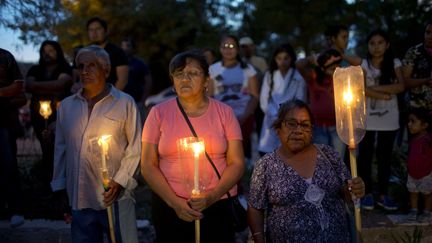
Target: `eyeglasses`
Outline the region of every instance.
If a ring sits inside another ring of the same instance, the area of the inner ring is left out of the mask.
[[[181,72],[176,72],[172,74],[172,77],[175,79],[181,79],[186,78],[190,80],[196,79],[200,77],[204,73],[202,72],[197,71],[189,72],[185,72],[179,71]]]
[[[236,45],[228,43],[226,43],[222,45],[222,48],[225,49],[232,49],[236,48]]]
[[[298,128],[299,126],[302,131],[309,132],[311,131],[313,126],[312,125],[310,122],[298,122],[294,119],[287,119],[289,120],[284,120],[283,123],[285,127],[291,130],[294,130]]]
[[[228,90],[232,90],[231,91],[236,93],[240,92],[243,86],[243,84],[234,84],[230,85],[222,85],[219,87],[218,88],[220,94],[223,94],[228,92]]]

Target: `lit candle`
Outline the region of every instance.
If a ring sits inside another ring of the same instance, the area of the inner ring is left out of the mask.
[[[48,119],[51,114],[52,114],[52,110],[50,105],[51,103],[51,101],[39,101],[40,106],[40,110],[39,111],[40,115],[44,117],[44,119]]]
[[[48,125],[48,119],[51,114],[52,114],[52,110],[50,105],[51,103],[51,101],[39,101],[40,107],[39,111],[40,115],[44,117],[45,121],[45,129],[47,129]]]
[[[195,142],[191,144],[193,150],[194,156],[194,188],[192,192],[193,195],[195,195],[199,194],[199,159],[200,155],[204,149],[204,146],[202,142]]]
[[[111,136],[112,135],[102,135],[98,140],[98,145],[101,146],[102,151],[101,155],[102,169],[101,167],[103,179],[103,183],[105,187],[108,186],[109,182],[109,179],[107,166],[106,161],[106,157],[108,150],[108,143]]]
[[[354,97],[353,93],[351,89],[351,86],[349,76],[348,78],[348,82],[347,89],[344,93],[343,96],[343,98],[347,106],[348,124],[349,146],[350,149],[355,148],[354,132],[353,125],[352,110],[351,108]]]

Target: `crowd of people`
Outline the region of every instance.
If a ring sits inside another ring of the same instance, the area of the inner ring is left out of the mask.
[[[249,229],[254,242],[351,242],[352,234],[345,206],[360,198],[362,209],[372,210],[376,205],[388,211],[400,209],[399,205],[389,194],[389,182],[393,160],[392,153],[396,137],[408,129],[407,188],[410,194],[408,219],[414,222],[432,222],[432,21],[426,22],[423,42],[409,49],[401,61],[393,56],[389,35],[381,29],[372,30],[366,39],[367,56],[361,57],[346,54],[350,29],[343,25],[330,26],[324,33],[328,42],[325,49],[317,55],[298,58],[294,47],[287,42],[276,46],[268,62],[255,54],[255,46],[251,37],[221,36],[219,47],[221,60],[213,48],[186,50],[174,56],[169,64],[169,72],[175,97],[149,108],[144,105],[151,92],[152,82],[150,68],[135,55],[136,43],[130,38],[123,39],[119,46],[108,40],[108,22],[98,17],[92,17],[86,24],[90,45],[78,47],[72,64],[68,63],[59,42],[46,40],[40,46],[40,60],[23,77],[13,56],[6,50],[0,49],[0,106],[6,117],[0,121],[0,180],[8,192],[0,206],[7,206],[11,215],[11,226],[16,227],[24,223],[15,141],[19,134],[18,109],[27,102],[25,93],[30,95],[31,121],[43,152],[44,175],[42,181],[47,192],[64,192],[72,218],[71,231],[72,242],[102,242],[112,229],[117,242],[137,242],[134,193],[138,177],[142,177],[152,191],[152,216],[158,242],[194,242],[196,220],[201,222],[201,242],[235,242],[235,230],[230,209],[231,198],[246,193]],[[346,160],[347,149],[337,134],[333,82],[335,69],[360,64],[364,73],[366,104],[366,133],[357,150],[359,176],[352,178]],[[198,193],[185,186],[184,166],[178,152],[179,140],[193,136],[205,139],[204,154],[199,162],[208,164],[208,184]],[[247,164],[253,166],[249,192],[245,192],[240,182]],[[41,101],[49,101],[52,114],[47,120],[40,115]],[[374,189],[372,165],[375,158],[377,165],[378,189]],[[101,136],[109,135],[109,150],[101,149]],[[258,134],[258,151],[252,151],[252,135]],[[107,207],[116,219],[113,226],[107,218]],[[258,161],[252,161],[255,152],[259,153]]]

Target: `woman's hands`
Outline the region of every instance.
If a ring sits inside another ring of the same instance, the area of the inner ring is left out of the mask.
[[[189,203],[190,207],[200,212],[207,208],[217,201],[217,197],[216,199],[211,193],[202,193],[202,194],[195,196],[188,200],[188,205]]]
[[[201,219],[203,215],[200,211],[193,208],[191,206],[187,200],[179,197],[177,197],[176,201],[173,206],[173,208],[179,218],[185,221],[190,222]]]
[[[360,177],[356,177],[349,180],[347,181],[348,185],[348,189],[351,193],[353,195],[357,198],[362,198],[365,194],[365,185],[363,181]]]

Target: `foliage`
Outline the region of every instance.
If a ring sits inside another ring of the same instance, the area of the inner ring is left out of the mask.
[[[223,9],[225,13],[235,12],[236,7],[230,7],[230,1],[196,0],[183,1],[169,0],[156,1],[152,0],[85,0],[81,1],[73,0],[25,0],[18,3],[4,0],[0,3],[0,8],[6,8],[13,15],[8,17],[0,17],[1,24],[13,29],[20,30],[22,40],[27,43],[33,43],[37,45],[46,39],[57,39],[70,57],[75,46],[88,44],[86,28],[86,21],[93,16],[98,16],[107,20],[108,24],[110,41],[119,44],[123,38],[130,37],[137,41],[137,54],[145,58],[149,64],[154,76],[156,89],[161,89],[169,83],[167,72],[168,61],[178,52],[192,47],[215,46],[218,40],[219,30],[230,30],[220,10]]]
[[[303,51],[307,54],[320,52],[326,46],[323,35],[326,26],[333,24],[345,24],[349,26],[356,46],[355,52],[361,56],[365,55],[367,46],[364,41],[368,33],[374,28],[382,28],[388,31],[392,41],[392,46],[397,56],[402,57],[409,47],[422,41],[424,24],[428,19],[432,4],[432,0],[413,1],[397,0],[384,1],[380,0],[296,0],[292,1],[276,0],[241,0],[237,1],[221,0],[83,0],[24,0],[18,1],[0,0],[0,10],[13,14],[9,16],[0,16],[0,24],[21,32],[20,39],[27,43],[38,45],[45,39],[57,39],[71,57],[74,46],[88,44],[85,21],[93,16],[99,16],[108,20],[110,32],[110,40],[117,44],[126,36],[136,39],[139,55],[147,60],[155,78],[155,86],[158,91],[169,84],[167,70],[169,60],[175,53],[193,47],[201,47],[208,46],[216,49],[220,34],[229,32],[242,36],[247,35],[251,36],[268,57],[275,45],[284,42],[289,42],[299,51]]]
[[[430,18],[429,14],[432,4],[432,0],[416,1],[393,0],[389,1],[366,0],[358,1],[332,0],[323,1],[319,0],[290,1],[276,0],[272,1],[258,0],[246,0],[253,10],[245,18],[248,22],[244,23],[241,30],[245,33],[252,33],[253,37],[265,47],[272,47],[281,42],[290,42],[293,46],[303,50],[308,54],[312,52],[320,52],[325,46],[323,33],[327,25],[338,24],[349,25],[353,35],[351,36],[357,44],[356,52],[363,57],[366,53],[365,39],[369,32],[377,28],[381,28],[389,32],[392,42],[393,49],[398,57],[402,57],[407,49],[411,46],[422,41],[425,22]]]

